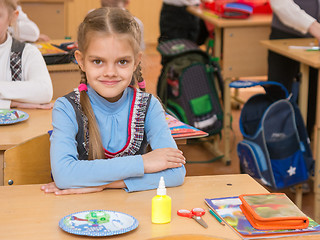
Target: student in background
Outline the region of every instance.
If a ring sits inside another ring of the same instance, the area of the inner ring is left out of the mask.
[[[15,24],[14,27],[8,29],[14,38],[20,41],[27,42],[31,42],[42,41],[46,42],[50,40],[48,36],[44,34],[40,34],[40,31],[36,23],[29,19],[26,13],[23,12],[22,8],[19,4],[17,8],[17,10],[19,13]],[[17,2],[18,5],[19,3],[19,1],[15,1]]]
[[[130,0],[101,0],[101,6],[104,7],[119,7],[123,9],[126,9],[130,2]],[[144,35],[144,27],[142,21],[136,17],[134,17],[134,18],[139,25],[141,33],[141,47],[140,45],[141,50],[145,50]]]
[[[200,5],[201,0],[163,0],[163,3],[160,14],[160,36],[158,39],[159,44],[161,42],[178,38],[182,38],[190,40],[200,45],[204,43],[208,35],[208,33],[202,20],[196,16],[188,12],[186,8],[189,6],[193,6]]]
[[[50,149],[51,165],[54,182],[42,186],[42,190],[49,193],[66,194],[83,193],[101,191],[106,188],[122,188],[129,192],[145,190],[157,188],[160,177],[163,176],[167,186],[177,186],[183,183],[186,171],[184,167],[185,159],[172,137],[165,118],[164,111],[160,102],[152,95],[131,86],[137,80],[140,89],[145,89],[145,83],[141,75],[140,62],[142,53],[140,47],[141,35],[139,26],[130,13],[120,8],[100,8],[90,12],[79,26],[78,33],[78,43],[79,49],[75,53],[76,59],[82,71],[81,83],[77,89],[65,96],[56,100],[53,112],[53,130]],[[152,151],[146,153],[146,144],[150,144]]]
[[[160,35],[158,39],[158,43],[160,44],[165,41],[176,39],[187,39],[201,46],[206,40],[209,35],[203,20],[187,11],[187,6],[195,6],[200,5],[202,0],[163,0],[163,2],[160,14]],[[161,61],[162,66],[164,66],[167,60],[162,56]],[[161,71],[165,71],[163,67]]]
[[[320,25],[318,21],[320,20],[320,1],[316,0],[311,1],[301,0],[269,0],[273,11],[272,29],[271,30],[270,39],[302,38],[308,38],[313,37],[320,41]],[[280,82],[290,91],[292,86],[293,80],[298,76],[300,63],[271,51],[268,52],[268,80]],[[309,101],[308,108],[307,129],[310,137],[315,123],[315,111],[317,91],[317,82],[318,70],[311,68],[309,74]],[[280,95],[274,89],[270,89],[269,92],[276,97]]]
[[[8,109],[13,107],[28,108],[43,108],[48,109],[52,108],[51,100],[53,95],[52,82],[44,60],[39,50],[30,44],[20,42],[11,37],[7,30],[10,25],[14,24],[18,14],[17,6],[15,0],[0,0],[0,82],[0,109]]]

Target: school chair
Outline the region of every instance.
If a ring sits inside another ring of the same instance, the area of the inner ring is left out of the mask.
[[[4,185],[14,185],[35,184],[48,183],[52,181],[51,175],[50,158],[50,148],[49,133],[41,135],[26,141],[6,150],[4,153]]]

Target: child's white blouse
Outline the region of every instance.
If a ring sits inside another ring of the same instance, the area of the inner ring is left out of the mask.
[[[33,45],[26,43],[25,47],[22,54],[22,81],[12,81],[10,65],[10,57],[12,38],[8,32],[7,39],[3,44],[0,44],[0,109],[10,109],[11,100],[22,102],[42,104],[40,103],[47,103],[51,101],[53,94],[52,82],[44,60],[39,50]]]
[[[270,4],[275,15],[276,14],[277,15],[283,24],[296,30],[297,31],[302,32],[300,33],[305,34],[307,33],[309,28],[314,21],[317,21],[313,17],[309,15],[303,10],[292,0],[270,0]],[[314,1],[318,1],[319,8],[320,6],[320,1],[318,0],[314,0]]]

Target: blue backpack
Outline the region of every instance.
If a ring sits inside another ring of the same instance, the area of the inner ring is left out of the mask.
[[[296,103],[297,94],[289,95],[287,89],[281,84],[277,82],[266,81],[262,82],[240,81],[230,83],[230,87],[237,88],[244,88],[256,86],[261,86],[265,89],[266,93],[253,95],[244,105],[240,117],[240,130],[244,139],[238,143],[237,151],[240,161],[240,167],[241,171],[250,175],[258,180],[262,183],[274,189],[282,189],[302,182],[308,179],[314,168],[314,160],[311,152],[310,143],[304,123],[299,109]],[[279,91],[283,91],[285,99],[272,99],[267,90],[268,86],[277,87]],[[296,85],[293,89],[297,89]]]

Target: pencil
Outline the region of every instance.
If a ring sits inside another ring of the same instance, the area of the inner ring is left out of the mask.
[[[221,225],[225,226],[225,224],[222,220],[215,212],[210,209],[209,208],[209,212],[210,212],[213,217],[214,215],[214,217]]]

